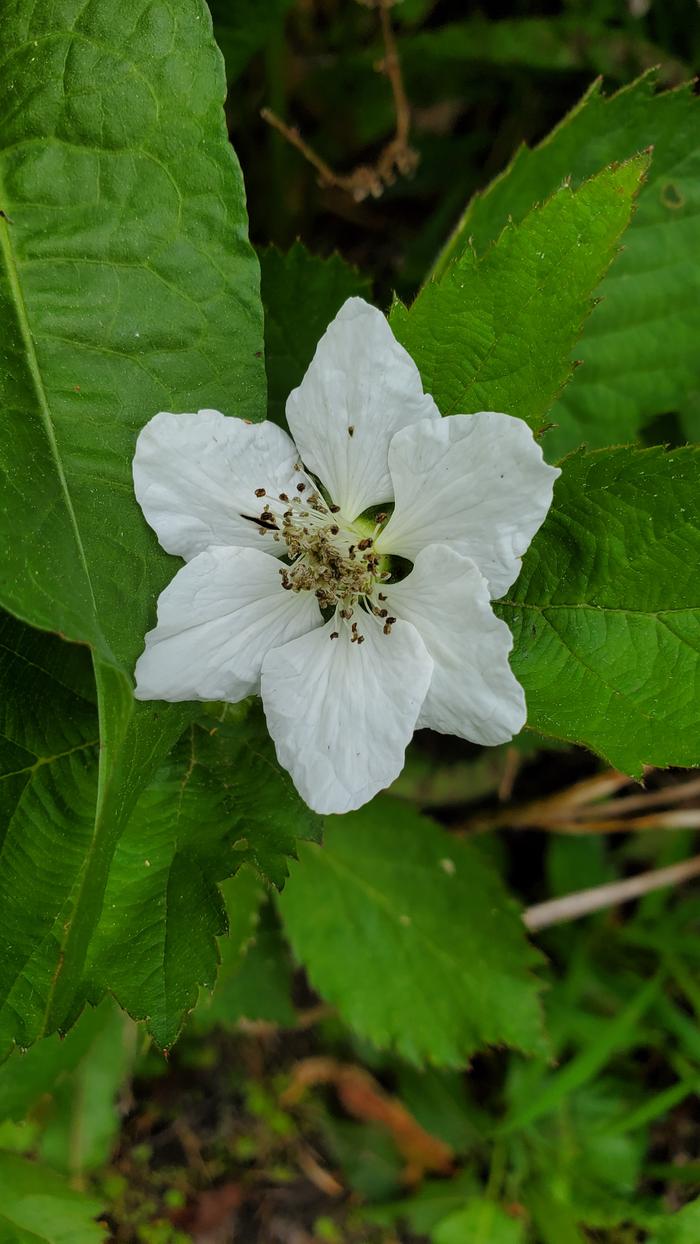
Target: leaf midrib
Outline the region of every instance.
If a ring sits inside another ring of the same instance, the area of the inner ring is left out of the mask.
[[[35,393],[40,414],[74,537],[79,561],[81,565],[92,603],[94,620],[98,628],[96,600],[85,551],[71,494],[61,460],[48,397],[42,379],[25,301],[19,276],[19,270],[12,244],[8,221],[0,216],[0,246],[7,275],[10,292],[13,298],[28,367]],[[7,197],[0,170],[0,202],[8,202]]]

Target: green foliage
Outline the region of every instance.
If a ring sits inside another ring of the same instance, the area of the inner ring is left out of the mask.
[[[109,1161],[119,1130],[121,1116],[118,1107],[118,1098],[132,1071],[136,1049],[137,1034],[135,1026],[109,998],[96,1011],[86,1010],[74,1028],[84,1045],[81,1055],[67,1074],[64,1058],[64,1074],[50,1085],[53,1099],[48,1110],[45,1098],[39,1105],[44,1124],[38,1154],[50,1167],[68,1174],[79,1184],[88,1171],[94,1170]],[[17,1071],[18,1055],[14,1055],[6,1069]],[[81,1030],[88,1028],[87,1038]],[[33,1049],[24,1057],[30,1059]]]
[[[695,1244],[700,1236],[700,1199],[690,1204],[671,1216],[657,1228],[649,1244]]]
[[[37,1165],[17,1155],[0,1152],[0,1244],[98,1244],[106,1239],[105,1230],[94,1221],[102,1208],[98,1202],[73,1190],[61,1176],[49,1168]]]
[[[700,765],[698,713],[700,610],[697,569],[700,550],[700,456],[695,448],[674,451],[618,449],[570,457],[556,486],[553,509],[526,556],[520,578],[498,610],[514,632],[513,669],[526,690],[530,725],[543,732],[584,744],[630,774],[641,775],[644,765]]]
[[[568,187],[560,188],[542,207],[533,209],[517,228],[507,226],[481,258],[466,246],[441,278],[426,285],[408,311],[399,303],[392,309],[391,322],[396,335],[418,364],[426,390],[432,393],[443,415],[488,410],[503,411],[526,420],[538,432],[557,394],[572,372],[570,353],[592,304],[591,296],[612,259],[626,225],[648,161],[645,157],[602,171],[574,192]]]
[[[292,968],[288,949],[283,941],[272,910],[268,904],[259,914],[261,887],[252,874],[243,869],[223,887],[228,912],[239,910],[241,903],[240,880],[245,882],[244,908],[251,881],[255,886],[253,897],[256,904],[253,919],[259,916],[256,928],[249,927],[245,946],[232,938],[220,939],[221,962],[214,991],[210,996],[203,995],[193,1018],[198,1029],[219,1024],[231,1029],[240,1019],[264,1022],[288,1028],[295,1026],[296,1016],[291,1000]]]
[[[323,849],[304,846],[279,901],[285,927],[296,955],[323,997],[337,1006],[345,1021],[379,1047],[391,1047],[411,1062],[458,1066],[480,1045],[502,1043],[530,1051],[543,1048],[537,984],[529,970],[537,958],[528,945],[512,902],[507,897],[496,873],[476,847],[452,839],[428,819],[389,800],[379,799],[363,810],[330,822]]]
[[[99,917],[113,846],[134,802],[187,719],[182,709],[134,705],[130,675],[159,592],[175,565],[159,551],[132,495],[130,465],[136,433],[157,410],[236,403],[236,413],[257,419],[264,413],[257,266],[247,241],[242,179],[228,142],[221,109],[224,79],[203,3],[176,0],[166,8],[141,0],[126,7],[115,0],[72,1],[47,9],[19,0],[3,20],[2,148],[0,152],[0,305],[6,330],[2,375],[3,429],[0,468],[13,487],[4,491],[0,523],[5,549],[3,604],[26,621],[91,645],[95,655],[101,740],[99,781],[88,834],[86,806],[81,805],[80,875],[61,912],[60,930],[50,941],[55,973],[43,948],[44,974],[51,973],[51,998],[38,999],[45,1031],[64,1023],[71,1011],[90,936]]]
[[[508,1213],[495,1202],[484,1198],[473,1198],[466,1207],[441,1220],[431,1233],[431,1244],[464,1244],[467,1240],[472,1244],[525,1244],[525,1225],[522,1219]]]
[[[282,884],[297,837],[318,837],[318,822],[297,796],[286,773],[277,766],[272,746],[257,713],[228,714],[229,719],[192,727],[142,795],[116,849],[108,881],[101,920],[92,941],[87,971],[91,994],[107,987],[135,1019],[144,1019],[160,1047],[171,1047],[196,1000],[199,985],[213,986],[219,962],[215,938],[227,932],[226,909],[217,883],[235,872],[245,860],[252,860],[275,882]],[[241,894],[242,912],[233,911],[235,955],[250,935],[250,922],[259,904],[259,883],[253,890],[247,881],[242,889],[234,884],[233,895]]]
[[[647,76],[607,98],[597,82],[564,121],[533,151],[521,146],[509,167],[483,192],[475,196],[437,264],[440,271],[473,244],[480,255],[492,244],[508,221],[523,221],[535,203],[543,200],[567,179],[575,187],[610,162],[653,146],[653,161],[622,251],[600,290],[603,300],[594,313],[575,352],[585,362],[551,413],[559,427],[546,435],[549,454],[561,454],[585,442],[593,448],[631,439],[647,419],[685,404],[689,395],[700,387],[697,346],[700,329],[700,279],[696,265],[686,260],[700,249],[700,195],[698,101],[690,87],[655,95],[653,77]]]
[[[357,294],[370,299],[370,281],[349,266],[336,254],[325,260],[309,253],[299,241],[284,255],[274,248],[267,248],[260,252],[261,274],[261,293],[265,315],[265,352],[268,387],[268,416],[283,426],[286,399],[293,388],[299,384],[313,356],[319,339],[346,299]]]
[[[5,615],[0,621],[0,657],[3,694],[0,700],[0,808],[2,812],[0,898],[3,916],[0,931],[0,1051],[6,1054],[14,1040],[25,1046],[45,1032],[52,1003],[63,928],[74,905],[74,896],[91,842],[97,784],[98,724],[91,694],[89,662],[85,668],[83,651],[31,630]]]

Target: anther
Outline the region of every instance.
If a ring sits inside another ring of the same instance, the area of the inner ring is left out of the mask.
[[[348,434],[351,438],[354,434],[354,430],[355,431],[354,425],[349,425],[347,429]]]
[[[358,543],[357,548],[360,550],[365,550],[371,547],[373,541],[369,538],[364,538]]]
[[[362,635],[358,635],[357,638],[357,643],[360,644],[364,642],[364,636]]]
[[[388,600],[386,594],[384,594],[380,592],[379,594],[378,592],[378,599],[382,601]]]
[[[262,497],[266,495],[266,489],[264,488],[256,488],[255,491],[255,495],[258,497]]]
[[[384,626],[383,628],[383,632],[386,636],[387,635],[391,634],[392,629],[391,625],[387,622]]]
[[[335,504],[331,504],[329,507],[330,512],[333,513],[338,513],[340,510],[340,506],[339,506]]]
[[[384,512],[381,512],[376,515],[375,520],[375,524],[380,524],[386,521],[388,515]]]
[[[306,486],[304,482],[299,482],[296,486],[298,492],[302,493],[305,490]]]
[[[392,625],[396,623],[397,619],[391,616],[387,618],[387,624],[391,626]]]
[[[339,528],[337,525],[333,525],[330,529],[331,534],[336,536],[339,532]]]
[[[279,500],[285,502],[289,503],[289,498],[287,494],[285,493],[280,493],[279,496]]]
[[[330,634],[330,639],[333,640],[339,638],[339,634],[336,630]]]

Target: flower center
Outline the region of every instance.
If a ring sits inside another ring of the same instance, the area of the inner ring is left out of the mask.
[[[338,609],[341,618],[349,620],[357,603],[371,595],[377,585],[389,578],[389,559],[375,552],[374,541],[387,517],[386,513],[378,513],[374,519],[359,518],[350,523],[339,518],[339,507],[327,504],[320,494],[298,485],[298,494],[290,498],[283,492],[277,498],[258,488],[256,496],[265,498],[265,505],[258,519],[261,531],[273,531],[276,539],[284,539],[291,564],[279,568],[283,587],[294,592],[309,591],[314,593],[322,609]]]

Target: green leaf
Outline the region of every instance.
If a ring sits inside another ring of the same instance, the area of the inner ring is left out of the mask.
[[[279,902],[285,927],[296,955],[320,994],[338,1008],[345,1021],[380,1047],[392,1047],[410,1062],[460,1066],[474,1050],[491,1043],[508,1044],[529,1051],[543,1049],[536,981],[528,970],[538,957],[527,942],[517,911],[485,857],[474,846],[457,841],[430,821],[390,798],[380,798],[361,811],[331,820],[324,849],[303,845]]]
[[[472,248],[464,249],[442,278],[425,286],[409,310],[397,303],[390,314],[393,331],[418,364],[425,389],[433,395],[443,415],[488,410],[503,411],[526,420],[538,432],[555,398],[572,373],[571,351],[592,304],[592,294],[614,256],[620,237],[627,226],[648,158],[641,157],[603,171],[575,191],[563,186],[541,207],[533,209],[517,227],[508,225],[480,259]]]
[[[278,768],[259,713],[242,710],[217,725],[212,718],[207,729],[194,725],[141,797],[118,844],[110,871],[102,916],[90,948],[87,976],[92,997],[107,987],[135,1019],[144,1019],[160,1048],[169,1048],[178,1036],[186,1015],[197,1001],[198,985],[214,986],[218,964],[216,937],[227,932],[226,913],[218,882],[234,873],[246,861],[253,861],[274,881],[281,884],[287,871],[287,856],[295,852],[296,837],[318,836],[318,821],[298,797],[287,774]],[[248,898],[244,899],[243,924],[251,913]]]
[[[286,400],[291,390],[299,384],[315,352],[319,339],[346,299],[352,296],[371,297],[371,281],[349,266],[336,254],[325,260],[313,255],[298,241],[285,255],[272,247],[260,251],[262,297],[265,314],[265,343],[269,417],[284,426]]]
[[[685,1206],[676,1213],[669,1216],[658,1226],[649,1244],[696,1244],[700,1234],[700,1199]]]
[[[187,709],[133,704],[130,673],[154,614],[155,599],[177,564],[161,552],[133,497],[130,469],[138,429],[157,411],[217,406],[255,420],[265,413],[257,264],[247,239],[242,177],[227,138],[222,106],[226,85],[206,8],[199,0],[174,0],[170,3],[65,0],[60,6],[36,6],[32,0],[17,0],[3,20],[4,69],[0,86],[0,302],[5,334],[0,389],[4,413],[0,471],[13,485],[1,490],[0,527],[4,550],[3,604],[31,624],[92,645],[95,661],[102,743],[98,792],[89,842],[84,842],[80,880],[63,917],[45,1026],[67,1022],[90,936],[99,914],[113,847],[139,792],[185,725]]]
[[[514,633],[513,669],[526,691],[529,723],[540,732],[584,744],[630,775],[641,775],[644,765],[700,765],[700,450],[688,448],[670,452],[624,448],[577,455],[567,460],[548,519],[524,559],[523,570],[508,599],[496,608]]]
[[[291,998],[293,973],[288,949],[268,906],[261,911],[258,927],[249,931],[249,944],[243,948],[237,940],[219,939],[221,964],[213,995],[201,999],[194,1016],[198,1029],[218,1024],[229,1028],[241,1019],[265,1022],[288,1028],[295,1027],[297,1019]],[[246,876],[245,869],[223,886],[228,912],[236,909],[240,903],[239,878]],[[258,881],[256,899],[259,908],[261,889]]]
[[[121,1118],[118,1100],[131,1072],[136,1051],[137,1028],[111,999],[106,999],[96,1011],[86,1009],[70,1035],[84,1027],[89,1026],[89,1035],[79,1059],[74,1061],[75,1045],[70,1052],[71,1069],[50,1086],[53,1099],[50,1105],[42,1101],[42,1132],[37,1151],[42,1161],[80,1181],[86,1172],[97,1169],[109,1160],[120,1130]],[[15,1054],[7,1069],[18,1062]],[[26,1057],[42,1047],[40,1042]]]
[[[522,146],[507,169],[486,190],[474,198],[436,266],[440,272],[471,244],[480,255],[497,237],[508,220],[522,221],[535,203],[549,196],[567,178],[575,187],[606,164],[653,145],[653,163],[622,251],[599,292],[603,295],[575,352],[585,362],[551,414],[560,427],[547,434],[546,444],[550,455],[562,454],[584,441],[593,448],[633,438],[640,426],[654,416],[684,405],[687,395],[700,387],[700,366],[697,344],[700,333],[700,272],[687,258],[700,250],[699,102],[690,86],[655,95],[653,76],[647,75],[611,97],[604,96],[597,82],[569,115],[534,151]]]
[[[495,1202],[484,1197],[471,1199],[468,1205],[439,1222],[430,1233],[431,1244],[463,1244],[467,1241],[471,1244],[522,1244],[525,1238],[525,1224],[523,1220],[510,1215]]]
[[[96,711],[88,697],[91,679],[87,652],[25,627],[8,616],[0,617],[0,814],[0,904],[3,914],[0,936],[0,1052],[6,1052],[14,1039],[25,1046],[47,1030],[47,1014],[59,959],[62,924],[68,917],[92,836],[97,785],[98,729]]]
[[[99,1244],[107,1239],[103,1228],[94,1221],[102,1208],[98,1202],[80,1193],[73,1191],[60,1175],[50,1169],[14,1154],[0,1152],[0,1244]]]
[[[118,1032],[123,1054],[125,1054],[130,1043],[125,1033],[125,1017],[111,1001],[105,1001],[98,1009],[86,1008],[78,1021],[64,1039],[56,1034],[38,1041],[27,1050],[16,1049],[0,1067],[0,1119],[22,1120],[38,1102],[42,1103],[42,1118],[47,1116],[46,1100],[61,1092],[65,1084],[73,1085],[75,1079],[79,1079],[79,1068],[90,1063],[106,1032]],[[113,1066],[105,1067],[105,1071],[120,1079],[122,1074],[119,1056]]]

